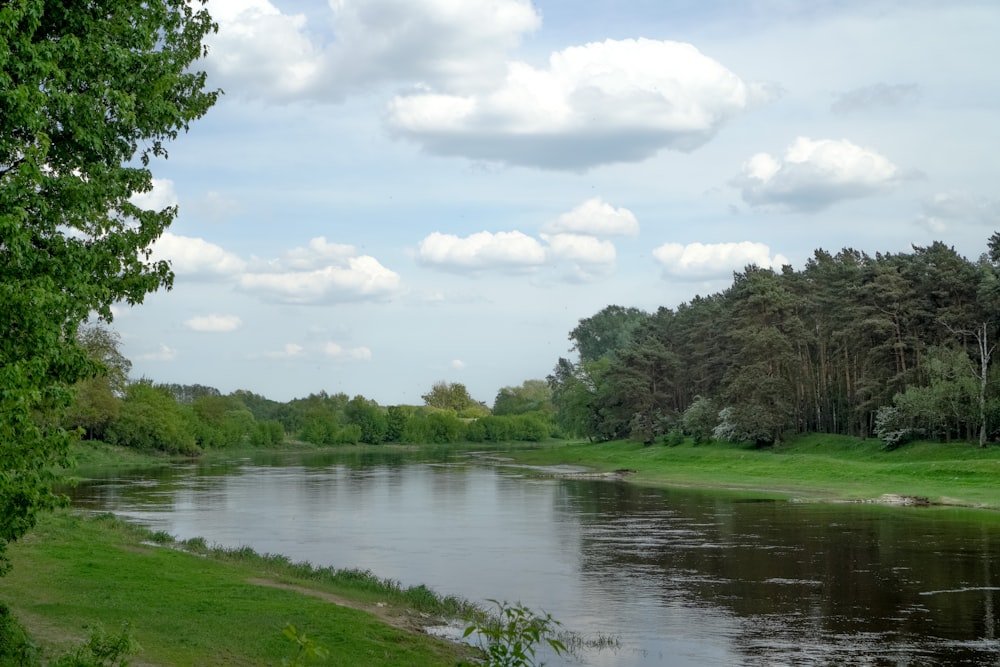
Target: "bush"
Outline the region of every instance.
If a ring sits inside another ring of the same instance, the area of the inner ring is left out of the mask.
[[[256,423],[250,437],[250,442],[255,446],[274,446],[281,445],[284,441],[285,433],[282,424],[276,420],[269,420]]]
[[[713,436],[713,431],[719,424],[719,411],[715,405],[710,399],[697,395],[691,405],[684,411],[681,421],[684,432],[693,437],[696,444],[711,440]]]
[[[536,645],[544,641],[557,655],[561,655],[567,651],[566,647],[555,635],[555,631],[561,625],[548,614],[540,616],[520,604],[513,605],[495,600],[489,600],[497,607],[497,611],[485,619],[474,622],[465,629],[464,638],[476,634],[481,648],[487,657],[485,664],[489,667],[528,667],[540,664],[535,661]]]
[[[60,658],[52,663],[53,667],[122,667],[128,664],[128,656],[137,650],[138,646],[132,636],[130,625],[125,623],[118,635],[108,635],[103,628],[99,627],[92,631],[89,640],[74,652]]]
[[[0,604],[0,665],[28,665],[37,663],[37,648],[30,640],[27,635],[6,606]]]
[[[419,444],[448,444],[460,441],[466,432],[466,426],[453,412],[444,410],[418,411],[407,421],[403,437],[404,442]]]
[[[679,428],[671,428],[666,434],[664,438],[664,443],[668,446],[674,447],[683,443],[685,436],[683,431]],[[697,438],[695,442],[698,442]]]
[[[525,441],[538,442],[548,437],[550,433],[549,426],[543,418],[535,414],[522,414],[510,418],[513,424],[513,438],[520,441]]]
[[[168,390],[153,386],[151,382],[141,380],[129,385],[119,416],[109,427],[106,434],[107,441],[111,444],[149,450],[157,450],[172,454],[195,454],[199,452],[190,424],[173,396]]]
[[[882,441],[885,450],[892,451],[922,436],[922,430],[905,425],[903,413],[897,408],[890,406],[883,406],[876,411],[875,422],[875,436]]]

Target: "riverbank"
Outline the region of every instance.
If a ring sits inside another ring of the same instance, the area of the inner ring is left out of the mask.
[[[600,474],[623,471],[614,478],[643,485],[739,490],[809,501],[875,502],[885,497],[926,500],[930,504],[957,506],[996,510],[1000,508],[1000,446],[983,449],[969,443],[916,442],[892,451],[885,451],[880,440],[821,434],[799,436],[778,447],[762,449],[724,442],[696,444],[689,440],[675,446],[643,444],[623,441],[600,443],[556,440],[541,444],[512,443],[489,448],[490,456],[528,466],[581,466]],[[445,461],[457,455],[483,451],[483,443],[462,443],[446,445],[358,445],[323,447],[289,441],[284,447],[210,450],[199,458],[204,461],[225,461],[237,458],[310,454],[383,452],[432,452]],[[176,463],[176,459],[98,443],[75,443],[72,453],[79,466],[62,473],[71,477],[83,477],[113,469],[153,467]]]
[[[213,549],[199,539],[176,545],[171,538],[106,515],[87,518],[67,510],[46,515],[37,527],[9,549],[14,569],[0,580],[0,598],[38,647],[42,663],[82,645],[97,626],[115,634],[126,622],[139,648],[130,658],[134,665],[216,664],[273,665],[294,657],[296,646],[282,632],[289,623],[330,654],[312,665],[454,665],[469,656],[464,647],[426,634],[422,628],[435,624],[442,614],[459,615],[469,612],[468,603],[454,598],[441,598],[423,586],[405,589],[367,572],[322,570],[277,556],[267,558],[247,549]]]
[[[969,443],[914,443],[891,452],[885,451],[879,441],[826,435],[808,435],[771,449],[755,449],[749,446],[717,442],[696,445],[689,441],[676,446],[655,445],[649,446],[631,442],[589,443],[561,443],[533,449],[507,452],[502,456],[519,464],[535,466],[581,465],[599,472],[627,471],[619,477],[638,484],[750,491],[809,501],[877,501],[885,496],[927,499],[928,503],[1000,510],[1000,447],[981,449]]]

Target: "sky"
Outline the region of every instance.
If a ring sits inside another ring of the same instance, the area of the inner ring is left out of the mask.
[[[974,260],[1000,225],[1000,2],[986,0],[210,0],[207,7],[220,26],[199,66],[224,93],[215,107],[169,147],[169,159],[152,163],[155,188],[134,198],[148,208],[178,205],[179,216],[154,247],[154,257],[172,262],[174,289],[155,293],[137,307],[118,306],[113,324],[136,378],[252,391],[282,402],[317,392],[360,394],[383,405],[414,404],[438,381],[463,383],[475,399],[491,405],[499,389],[548,375],[560,357],[574,357],[567,334],[579,321],[612,304],[653,311],[724,290],[747,264],[801,270],[816,249],[899,253],[940,240]]]

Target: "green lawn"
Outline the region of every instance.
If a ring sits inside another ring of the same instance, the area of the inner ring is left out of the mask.
[[[463,649],[415,630],[425,617],[389,594],[380,596],[377,591],[297,576],[296,567],[253,557],[198,555],[149,542],[149,532],[112,518],[85,519],[65,510],[46,517],[38,527],[10,549],[14,569],[0,580],[0,602],[7,605],[49,659],[82,643],[97,625],[115,633],[128,621],[141,650],[131,658],[136,665],[277,665],[294,654],[294,646],[281,632],[289,622],[330,652],[327,659],[313,663],[327,665],[455,665],[463,655]]]
[[[519,462],[538,465],[573,464],[589,466],[601,471],[628,469],[637,471],[628,478],[635,483],[774,491],[809,499],[874,499],[886,493],[925,497],[934,502],[1000,509],[1000,448],[981,449],[966,443],[915,443],[891,452],[884,451],[879,441],[825,435],[809,435],[775,448],[758,450],[747,446],[719,443],[644,446],[629,442],[560,444],[508,454]]]

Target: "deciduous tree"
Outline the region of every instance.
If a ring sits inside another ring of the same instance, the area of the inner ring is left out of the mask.
[[[207,89],[205,74],[190,68],[204,53],[203,38],[216,28],[207,11],[188,0],[69,2],[62,0],[9,0],[0,4],[0,571],[4,567],[3,547],[32,527],[38,512],[59,502],[50,489],[52,466],[64,463],[70,435],[57,424],[39,423],[34,415],[67,404],[70,385],[100,370],[76,341],[77,330],[92,312],[109,321],[114,302],[140,303],[146,294],[172,282],[168,264],[150,260],[150,247],[176,215],[176,207],[147,211],[133,202],[133,195],[152,190],[151,160],[166,156],[166,145],[211,107],[218,93]]]

